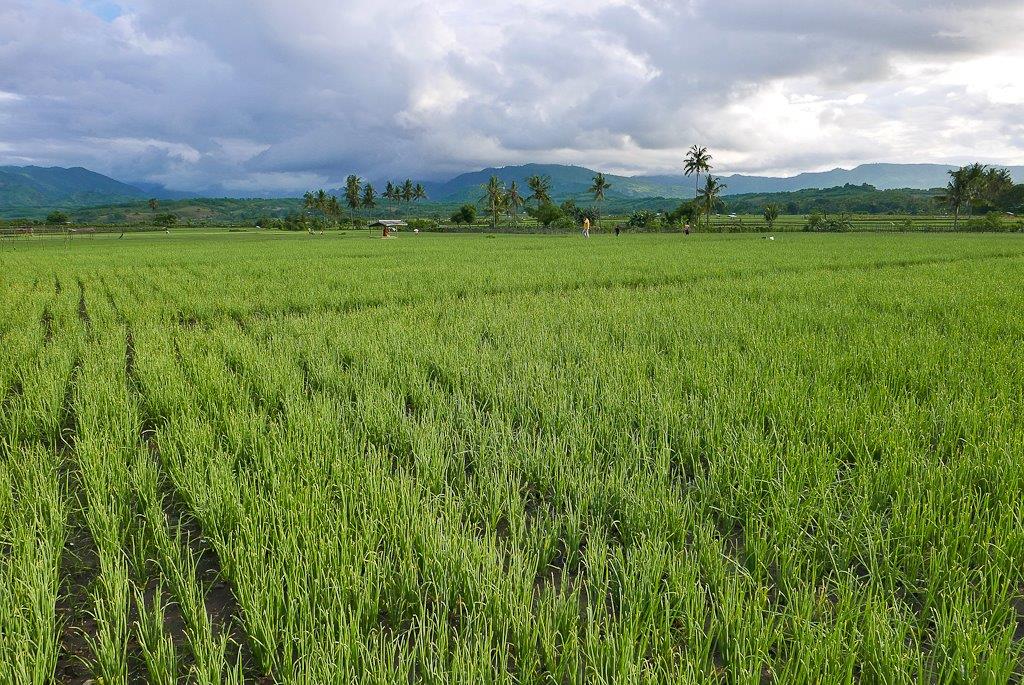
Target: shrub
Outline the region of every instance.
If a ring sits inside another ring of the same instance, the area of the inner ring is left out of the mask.
[[[286,215],[281,224],[281,229],[288,231],[303,231],[307,230],[307,217],[303,214],[293,214]]]
[[[840,232],[847,231],[852,229],[852,222],[849,216],[845,214],[830,217],[826,214],[819,212],[812,212],[808,217],[803,231],[814,232]]]
[[[450,219],[454,224],[472,224],[476,221],[477,215],[477,210],[475,205],[471,204],[464,204],[460,209],[451,216]]]
[[[178,218],[176,215],[169,213],[156,215],[153,220],[154,225],[168,228],[177,224]]]
[[[527,214],[538,221],[545,228],[549,227],[554,223],[565,216],[563,210],[549,202],[543,204],[536,208],[527,208]]]
[[[550,224],[550,227],[559,230],[575,230],[579,225],[569,216],[563,215]]]
[[[415,218],[407,221],[410,230],[431,231],[437,230],[438,226],[437,222],[435,220],[426,218]]]
[[[662,224],[660,217],[655,212],[648,210],[637,210],[632,213],[628,219],[626,224],[628,228],[646,230],[660,228]]]
[[[70,223],[70,219],[68,215],[61,211],[52,211],[46,216],[45,223],[48,225],[62,225]]]
[[[1002,232],[1009,229],[1002,214],[998,212],[991,212],[982,217],[976,217],[961,223],[961,230],[971,232]]]
[[[700,211],[695,201],[690,200],[682,203],[674,210],[666,214],[664,218],[664,224],[671,227],[680,227],[686,223],[696,226],[699,221],[700,215]]]

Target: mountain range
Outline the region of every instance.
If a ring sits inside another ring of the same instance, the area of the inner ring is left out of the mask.
[[[24,167],[2,166],[0,170],[0,206],[22,207],[27,208],[88,206],[136,200],[144,196],[144,192],[136,187],[80,167],[69,168],[28,166]]]
[[[80,167],[68,168],[27,166],[23,167],[3,166],[0,170],[0,216],[14,216],[23,211],[34,214],[52,208],[90,207],[135,202],[153,197],[163,200],[173,200],[194,197],[210,197],[213,193],[170,191],[158,185],[125,183]],[[856,168],[804,173],[790,177],[728,175],[720,177],[727,187],[725,195],[780,192],[869,184],[881,190],[900,188],[926,189],[944,186],[948,179],[947,172],[956,167],[936,164],[879,164],[860,165]],[[584,199],[596,172],[585,167],[550,164],[528,164],[498,168],[490,168],[460,175],[447,181],[423,183],[431,201],[446,204],[478,201],[482,186],[493,174],[507,183],[518,182],[524,196],[529,194],[525,181],[531,175],[545,175],[551,177],[554,200]],[[608,199],[676,198],[693,197],[694,179],[679,175],[606,176],[611,183]],[[1024,167],[1008,167],[1016,181],[1024,183]],[[223,198],[224,191],[215,194]]]
[[[898,164],[876,163],[861,165],[849,170],[840,168],[822,172],[809,172],[790,177],[778,177],[743,175],[726,175],[718,177],[727,185],[724,195],[783,192],[868,184],[880,190],[899,189],[930,189],[945,186],[949,179],[948,174],[956,166],[935,164]],[[546,175],[551,178],[554,198],[560,200],[585,197],[596,172],[585,167],[558,165],[527,164],[519,166],[486,169],[461,175],[442,183],[424,183],[431,200],[446,202],[475,201],[481,193],[480,188],[494,174],[507,184],[517,181],[526,196],[525,179],[532,175]],[[616,199],[632,199],[649,197],[688,198],[694,195],[695,179],[679,175],[605,176],[612,185],[606,196]],[[1024,182],[1024,167],[1008,167],[1017,182]]]

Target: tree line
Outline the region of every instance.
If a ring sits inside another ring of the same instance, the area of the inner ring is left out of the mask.
[[[954,215],[954,229],[959,230],[961,215],[1018,209],[1024,210],[1024,185],[1015,185],[1006,169],[973,164],[951,172],[948,187],[936,197],[936,191],[879,191],[871,186],[847,186],[835,189],[802,191],[730,199],[728,206],[733,212],[760,213],[770,231],[782,214],[809,214],[808,230],[831,230],[827,213],[924,211],[928,204],[936,201]],[[483,185],[477,202],[464,204],[448,218],[452,224],[473,225],[481,210],[493,230],[503,221],[517,227],[523,213],[545,228],[568,230],[577,228],[587,219],[597,229],[602,219],[602,209],[612,185],[604,174],[596,173],[587,192],[592,198],[591,206],[580,206],[571,199],[555,204],[551,178],[541,174],[507,184],[495,174]],[[339,224],[347,206],[352,224],[361,224],[360,212],[371,210],[384,202],[393,214],[404,204],[428,199],[424,186],[409,179],[399,183],[388,181],[383,193],[379,195],[373,185],[352,174],[346,180],[342,200],[323,190],[307,192],[303,198],[303,212],[284,218],[283,228],[312,231]],[[632,212],[624,226],[643,230],[657,227],[712,229],[712,216],[727,205],[722,196],[727,187],[713,172],[713,158],[708,148],[696,144],[689,149],[681,166],[686,177],[694,177],[693,198],[661,212],[643,209]],[[780,204],[773,195],[792,198]]]
[[[578,228],[587,219],[596,229],[600,225],[603,205],[612,186],[604,173],[596,173],[587,192],[593,198],[591,207],[581,207],[572,199],[556,205],[552,199],[552,187],[550,176],[534,175],[524,180],[529,193],[524,197],[516,180],[507,185],[498,176],[493,176],[482,187],[483,192],[477,204],[481,205],[493,230],[503,217],[513,226],[518,224],[519,213],[523,211],[545,228],[568,229]],[[727,186],[710,173],[712,157],[707,148],[696,145],[691,148],[683,162],[684,175],[695,177],[694,198],[657,218],[672,225],[690,224],[695,228],[703,218],[710,227],[711,216],[722,204],[722,195]],[[449,217],[454,224],[472,224],[477,218],[477,205],[465,204]],[[642,210],[633,214],[627,226],[640,227],[656,214]],[[701,175],[705,175],[704,186],[700,184]]]
[[[958,230],[962,213],[966,209],[969,219],[976,213],[986,213],[1019,211],[1024,209],[1024,184],[1014,184],[1010,173],[1006,168],[991,167],[979,163],[975,163],[949,172],[950,179],[942,194],[936,197],[936,201],[954,214],[954,230]]]
[[[326,228],[337,227],[345,217],[343,206],[348,208],[350,214],[347,218],[351,224],[359,224],[363,218],[359,216],[361,211],[367,212],[377,207],[380,201],[386,201],[393,213],[403,203],[409,203],[428,199],[425,187],[420,183],[407,179],[403,182],[387,181],[385,191],[380,195],[372,183],[366,182],[357,175],[353,174],[347,177],[343,191],[343,200],[339,201],[338,197],[322,189],[306,192],[303,197],[302,212],[290,214],[280,221],[281,227],[290,230],[322,231]]]
[[[524,180],[529,193],[524,196],[518,181],[513,180],[507,186],[503,180],[493,175],[481,188],[482,194],[478,201],[489,220],[492,229],[496,228],[501,218],[505,217],[511,226],[518,226],[521,211],[545,227],[571,229],[580,225],[587,219],[595,226],[599,223],[601,215],[600,208],[611,185],[604,174],[598,173],[593,179],[588,193],[592,195],[596,206],[581,208],[571,199],[556,206],[552,198],[552,182],[549,175],[534,175]],[[450,222],[457,224],[473,224],[477,219],[477,204],[466,203],[450,216]]]

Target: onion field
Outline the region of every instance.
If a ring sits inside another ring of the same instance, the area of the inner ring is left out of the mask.
[[[594,236],[420,235],[380,241],[365,234],[219,233],[19,239],[0,244],[0,680],[7,683],[1008,683],[1024,679],[1024,237],[1020,235],[843,234]]]

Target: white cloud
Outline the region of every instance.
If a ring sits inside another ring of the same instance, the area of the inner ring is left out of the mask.
[[[985,0],[959,5],[931,0],[735,0],[723,4],[702,0],[516,0],[501,4],[462,0],[338,0],[327,4],[316,0],[118,0],[0,0],[0,160],[87,166],[129,180],[151,180],[181,188],[284,189],[338,182],[347,174],[438,176],[484,165],[532,161],[580,163],[613,171],[671,171],[694,141],[712,146],[721,171],[786,172],[871,161],[1024,161],[1020,109],[1024,101],[1024,55],[1016,45],[1024,23],[1024,11],[1017,0]]]

